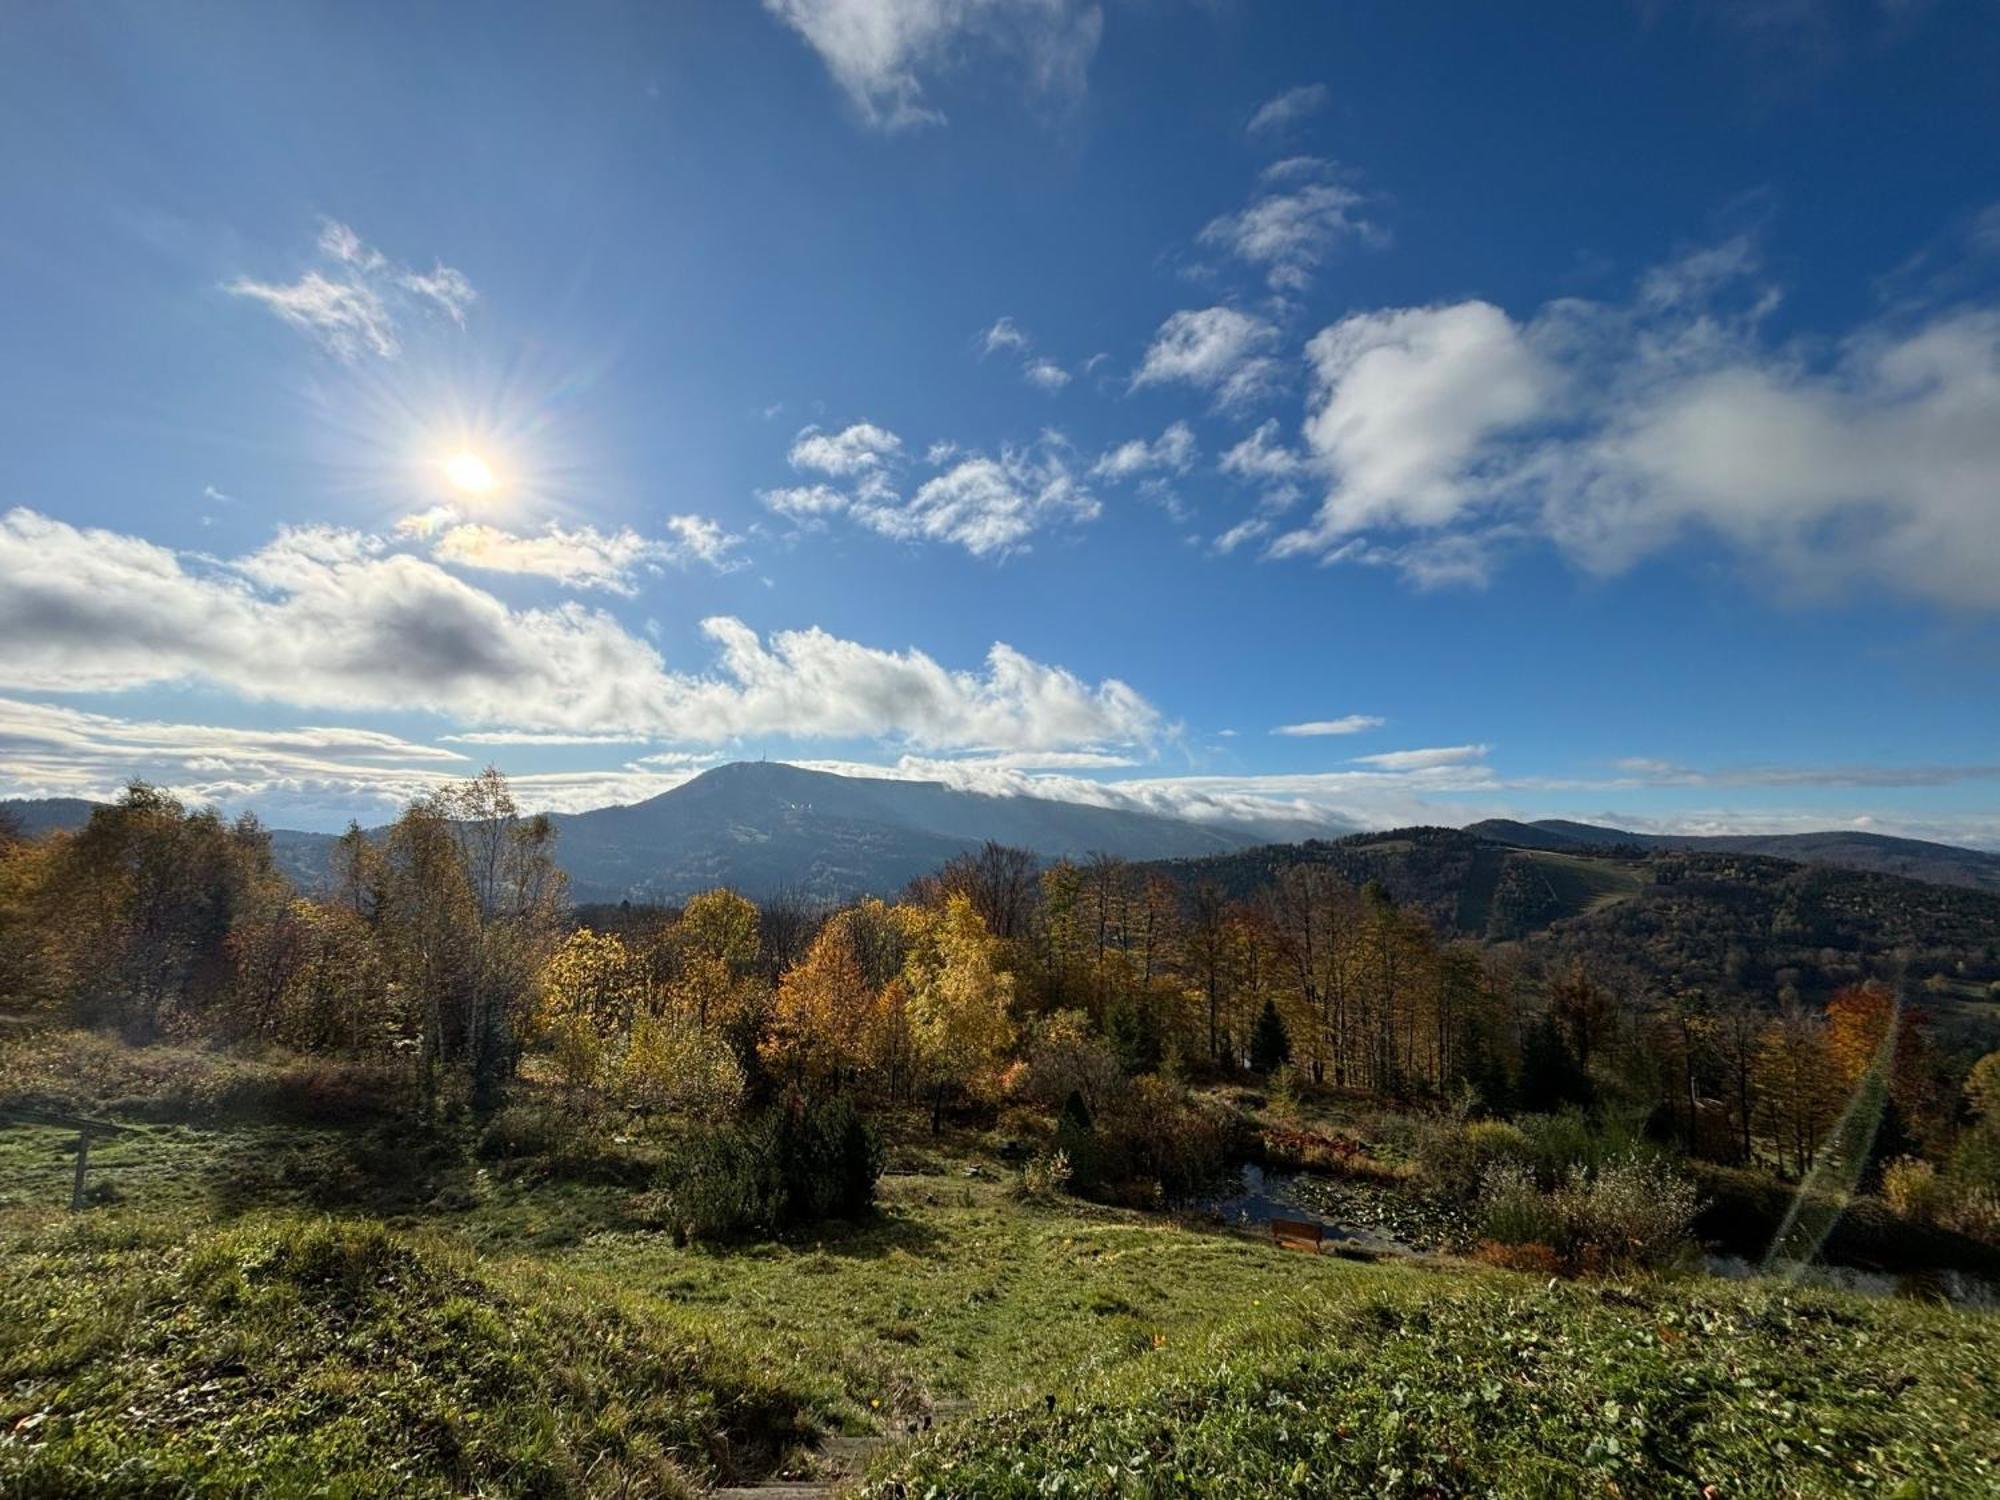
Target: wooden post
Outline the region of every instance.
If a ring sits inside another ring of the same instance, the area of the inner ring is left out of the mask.
[[[80,1130],[77,1147],[72,1196],[70,1206],[72,1211],[81,1210],[85,1205],[85,1183],[91,1134],[89,1130]]]

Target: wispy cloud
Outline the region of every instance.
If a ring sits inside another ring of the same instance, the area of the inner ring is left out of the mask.
[[[1265,101],[1251,115],[1245,126],[1246,132],[1253,136],[1281,136],[1304,120],[1324,110],[1330,102],[1330,91],[1323,82],[1293,87]]]
[[[1088,0],[764,0],[765,9],[799,34],[820,57],[865,124],[890,131],[943,124],[946,116],[927,95],[926,80],[953,65],[988,69],[995,61],[1012,63],[1035,95],[1060,100],[1079,98],[1102,31],[1102,11]]]
[[[1278,726],[1271,730],[1271,734],[1296,737],[1347,736],[1383,727],[1387,723],[1383,717],[1360,714],[1350,714],[1335,719],[1304,722]]]
[[[1352,763],[1389,771],[1417,771],[1469,765],[1486,759],[1490,747],[1482,743],[1455,746],[1408,749],[1355,757]]]
[[[440,262],[428,273],[397,264],[362,241],[348,225],[326,219],[316,244],[323,265],[305,271],[292,283],[274,283],[243,276],[228,283],[226,290],[262,303],[288,324],[306,331],[339,358],[352,361],[367,355],[394,360],[401,352],[399,313],[420,307],[441,314],[461,327],[477,293],[463,273]]]
[[[1204,227],[1198,238],[1202,245],[1227,253],[1263,271],[1273,291],[1298,293],[1308,289],[1314,272],[1345,242],[1376,248],[1389,244],[1389,233],[1363,213],[1366,198],[1359,190],[1338,181],[1309,182],[1288,190],[1263,193],[1239,212],[1216,218]]]
[[[1131,382],[1134,389],[1181,382],[1211,393],[1218,407],[1242,406],[1262,398],[1276,386],[1280,367],[1268,352],[1278,343],[1278,329],[1266,320],[1224,305],[1176,312],[1161,324]]]

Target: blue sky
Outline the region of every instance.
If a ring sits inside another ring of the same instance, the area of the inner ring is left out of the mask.
[[[0,27],[0,691],[0,794],[102,794],[134,774],[289,825],[334,827],[492,759],[539,805],[574,808],[647,796],[718,760],[764,755],[1216,817],[1278,805],[1351,825],[1563,815],[1674,829],[1864,826],[2000,847],[2000,104],[2000,15],[1976,0],[1544,6],[1531,27],[1500,8],[1102,0],[688,0],[658,5],[9,7]]]

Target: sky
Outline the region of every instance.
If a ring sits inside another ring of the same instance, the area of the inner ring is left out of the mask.
[[[380,820],[436,782],[498,764],[529,806],[573,809],[640,800],[724,760],[766,757],[1216,819],[1280,809],[1345,828],[1556,815],[1669,832],[1857,827],[2000,848],[2000,13],[1989,0],[1589,0],[1539,7],[1167,0],[584,0],[566,5],[105,4],[0,8],[0,796],[106,795],[135,776],[283,827]]]

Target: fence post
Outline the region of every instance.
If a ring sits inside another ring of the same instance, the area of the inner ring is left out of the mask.
[[[80,1130],[77,1147],[72,1196],[70,1206],[72,1211],[81,1210],[85,1205],[85,1183],[91,1134],[89,1130]]]

